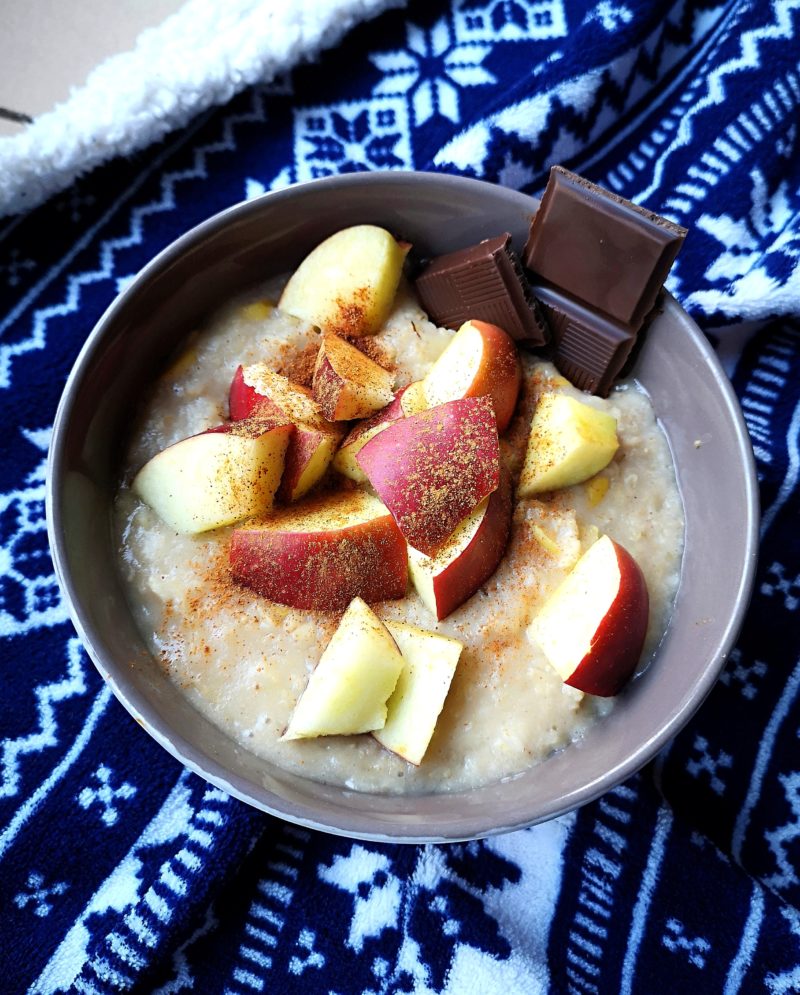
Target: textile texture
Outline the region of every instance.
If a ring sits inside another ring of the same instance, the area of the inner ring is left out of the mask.
[[[800,992],[800,568],[798,529],[800,310],[800,2],[730,0],[626,0],[417,0],[359,27],[317,63],[242,93],[151,148],[104,166],[34,212],[0,226],[0,399],[4,414],[0,508],[0,636],[4,680],[0,708],[0,958],[3,992],[396,993],[520,993]],[[537,194],[556,161],[692,229],[668,285],[718,346],[743,407],[757,457],[763,514],[760,562],[752,604],[728,668],[696,716],[651,766],[592,805],[542,826],[481,842],[442,846],[373,845],[301,830],[250,809],[182,769],[118,705],[80,647],[53,576],[44,523],[44,470],[49,431],[64,380],[90,329],[117,292],[155,253],[189,227],[237,200],[319,175],[380,168],[456,171]]]
[[[32,209],[54,193],[61,192],[80,175],[118,155],[127,155],[145,148],[210,107],[226,103],[248,84],[265,83],[338,42],[354,25],[402,2],[398,0],[295,0],[290,4],[268,0],[189,0],[160,26],[142,32],[133,50],[110,57],[92,72],[83,86],[72,91],[68,99],[15,136],[0,139],[0,217]]]

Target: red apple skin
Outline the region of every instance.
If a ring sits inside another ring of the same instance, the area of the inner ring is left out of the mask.
[[[342,397],[346,385],[344,380],[334,369],[328,358],[325,354],[319,362],[314,374],[313,389],[314,398],[320,406],[324,416],[328,421],[346,420],[345,407]]]
[[[456,400],[396,421],[370,440],[355,457],[383,502],[389,509],[410,545],[428,556],[434,556],[458,525],[481,500],[498,488],[500,480],[499,441],[491,398],[485,396]]]
[[[243,366],[239,365],[235,373],[231,385],[229,395],[229,410],[231,421],[237,421],[249,417],[260,402],[268,408],[277,410],[277,406],[257,393],[255,388],[245,383],[243,375]]]
[[[358,597],[369,603],[405,597],[408,579],[406,543],[389,514],[380,518],[335,531],[308,533],[271,531],[254,525],[235,529],[232,535],[229,556],[234,579],[269,600],[302,610],[335,612],[345,610],[353,598]]]
[[[279,419],[286,423],[287,416],[280,406],[270,399],[258,393],[255,388],[244,381],[243,365],[239,365],[234,375],[229,392],[229,412],[231,421],[236,422],[256,415],[260,418]],[[297,390],[311,396],[310,391],[298,385],[294,385]]]
[[[286,453],[284,471],[277,495],[280,501],[287,503],[294,501],[296,497],[295,490],[303,472],[317,450],[323,438],[322,434],[312,429],[307,429],[303,426],[297,425],[292,439]]]
[[[484,372],[478,374],[467,396],[490,395],[493,401],[498,431],[501,435],[512,419],[517,402],[522,378],[521,365],[517,348],[512,338],[501,327],[478,320],[473,319],[469,322],[479,331],[485,343],[486,354],[493,357],[493,361],[487,364]]]
[[[482,341],[482,360],[472,380],[465,388],[462,397],[491,396],[494,407],[498,431],[502,435],[510,422],[515,410],[522,380],[521,362],[515,342],[501,327],[475,319],[470,319],[461,326],[459,333],[465,331],[469,325],[477,332]],[[442,363],[437,380],[441,381],[441,370],[452,366],[446,351],[434,367],[434,372]],[[455,390],[460,378],[456,376],[445,381],[446,389]],[[436,392],[428,398],[433,403],[437,403]],[[439,401],[446,400],[440,396]]]
[[[295,492],[298,482],[320,445],[330,438],[330,431],[342,431],[332,426],[326,426],[327,432],[311,424],[297,423],[286,454],[284,470],[277,496],[279,500],[288,503],[294,501],[298,496]],[[245,382],[241,364],[234,374],[229,393],[229,410],[231,421],[235,422],[255,416],[272,420],[279,424],[287,423],[287,415],[272,400],[258,393],[255,388]],[[310,392],[300,386],[296,388],[310,396]]]
[[[356,422],[342,442],[339,448],[342,449],[358,439],[361,435],[375,427],[383,424],[388,425],[405,416],[401,403],[402,396],[406,390],[408,384],[395,392],[394,400],[388,405],[368,418]]]
[[[625,548],[612,540],[620,572],[620,581],[618,593],[598,627],[589,652],[578,664],[566,683],[586,693],[606,697],[616,695],[631,677],[635,670],[641,655],[648,626],[649,610],[649,593],[644,576],[638,564]]]
[[[433,585],[436,602],[437,620],[442,620],[463,604],[494,574],[502,559],[509,539],[512,515],[512,491],[510,481],[504,473],[500,486],[491,496],[482,522],[469,544],[449,566],[434,578]]]

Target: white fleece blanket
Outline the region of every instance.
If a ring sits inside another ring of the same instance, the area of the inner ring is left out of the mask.
[[[26,211],[68,186],[75,178],[115,156],[128,154],[143,148],[184,124],[209,106],[225,103],[238,91],[256,82],[267,82],[339,42],[351,28],[391,7],[403,6],[404,0],[224,0],[190,0],[160,26],[143,31],[132,51],[111,57],[91,73],[85,84],[49,113],[43,114],[18,135],[0,139],[0,216]]]

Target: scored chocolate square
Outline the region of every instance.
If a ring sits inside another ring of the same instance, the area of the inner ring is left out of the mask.
[[[603,397],[607,396],[615,380],[622,370],[638,337],[629,327],[590,310],[566,296],[546,286],[534,285],[533,290],[539,300],[552,332],[552,346],[553,359],[560,372],[578,388]]]
[[[547,327],[531,294],[517,257],[512,247],[510,233],[505,233],[464,249],[434,258],[415,282],[421,304],[432,320],[441,326],[455,328],[471,319],[482,320],[502,327],[513,339],[535,346],[544,345],[549,337]]]
[[[522,260],[538,281],[556,287],[592,308],[630,327],[635,333],[652,310],[663,283],[687,233],[686,229],[599,187],[559,166],[553,166],[539,209],[534,217]]]

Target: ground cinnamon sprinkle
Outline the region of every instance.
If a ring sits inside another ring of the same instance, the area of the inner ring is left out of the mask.
[[[388,353],[375,338],[371,336],[353,337],[343,336],[348,342],[381,367],[389,372],[396,372],[398,366],[391,359]]]
[[[303,349],[286,348],[286,355],[281,357],[281,360],[275,370],[295,383],[307,388],[311,388],[316,360],[319,347],[318,343],[308,343]]]
[[[361,336],[369,333],[368,313],[372,304],[372,293],[368,287],[361,287],[351,292],[351,296],[346,299],[340,298],[335,301],[336,315],[325,329],[346,337],[351,336]]]

